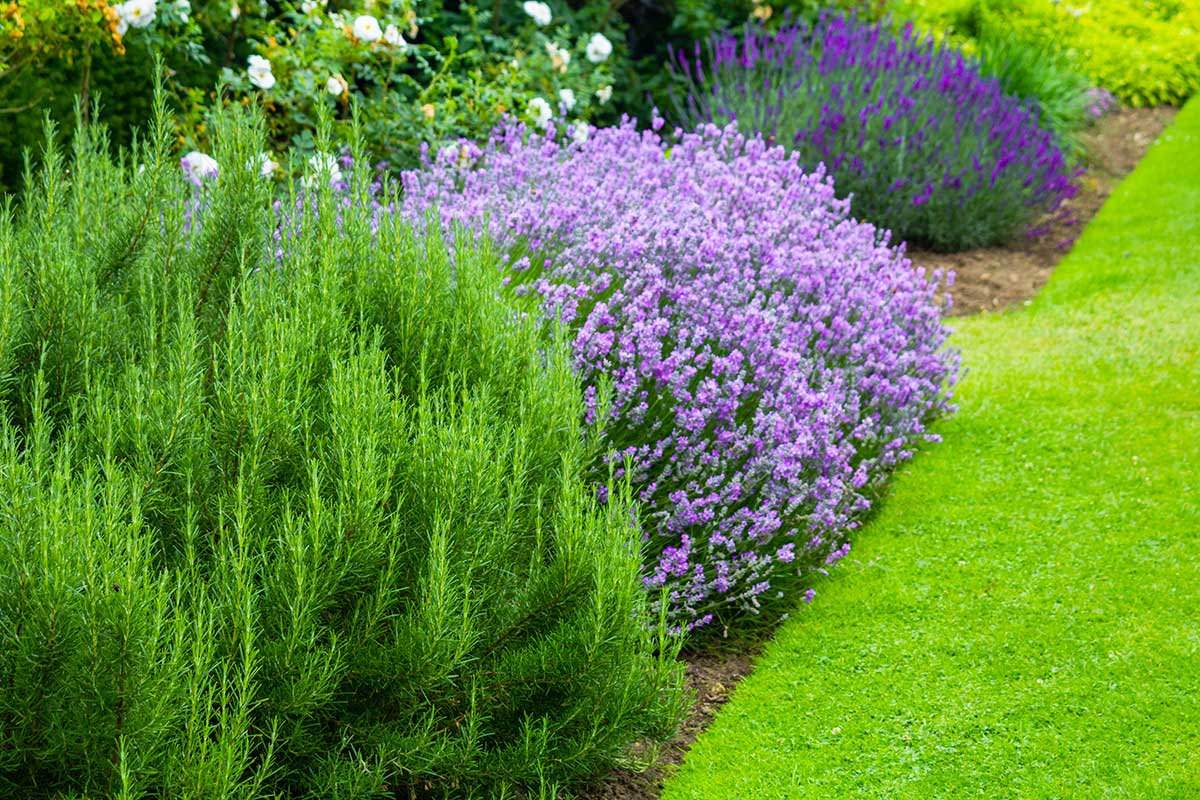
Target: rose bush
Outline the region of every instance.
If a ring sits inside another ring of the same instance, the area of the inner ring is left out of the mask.
[[[50,111],[54,117],[67,121],[78,98],[85,121],[93,112],[93,103],[98,97],[104,99],[103,118],[112,125],[117,143],[127,144],[134,125],[142,124],[150,113],[149,93],[155,53],[163,58],[171,72],[177,87],[195,81],[203,70],[202,34],[189,0],[129,0],[119,3],[102,0],[24,0],[0,5],[0,187],[14,187],[20,175],[24,148],[40,137],[43,111]]]
[[[273,142],[302,156],[312,153],[316,107],[321,103],[332,108],[337,133],[348,136],[356,108],[367,144],[377,158],[394,163],[414,163],[422,143],[437,145],[464,135],[484,137],[504,115],[521,115],[532,122],[544,118],[547,112],[569,111],[575,118],[589,120],[602,113],[613,81],[612,62],[620,57],[612,42],[621,40],[620,27],[604,20],[596,3],[575,11],[530,1],[513,13],[469,5],[453,8],[437,3],[380,2],[351,9],[310,0],[266,21],[251,39],[255,61],[226,67],[223,77],[239,96],[264,100],[271,112],[268,118]]]
[[[278,3],[261,0],[80,0],[76,3],[31,0],[0,9],[0,91],[0,180],[13,187],[20,172],[22,146],[37,139],[44,108],[60,119],[69,119],[76,96],[83,98],[87,118],[90,99],[103,95],[102,120],[108,124],[116,144],[128,145],[134,127],[148,117],[155,58],[163,59],[176,108],[178,142],[185,150],[207,148],[207,116],[214,107],[231,103],[262,104],[267,113],[273,152],[293,152],[299,165],[314,152],[313,135],[319,105],[332,111],[337,133],[348,136],[356,109],[364,138],[377,157],[398,164],[415,164],[421,143],[438,144],[462,136],[485,137],[504,114],[529,115],[531,101],[541,97],[556,114],[565,102],[575,119],[598,120],[611,112],[614,84],[629,71],[623,23],[604,0],[573,4],[446,3],[441,0],[300,0]]]

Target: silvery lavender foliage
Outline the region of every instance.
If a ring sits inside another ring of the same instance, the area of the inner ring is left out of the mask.
[[[846,535],[870,504],[871,491],[894,465],[910,456],[930,420],[949,410],[948,395],[957,367],[933,294],[941,275],[923,275],[874,226],[853,220],[822,171],[805,172],[795,157],[731,127],[704,126],[668,139],[626,121],[618,127],[590,131],[586,141],[563,143],[515,125],[502,129],[483,150],[467,142],[440,152],[423,170],[404,173],[400,212],[420,221],[436,207],[447,229],[461,225],[492,237],[508,255],[510,287],[566,323],[574,334],[573,359],[588,388],[588,423],[601,426],[616,465],[628,463],[647,512],[647,588],[668,588],[671,617],[682,627],[704,624],[723,608],[758,608],[760,595],[835,562],[849,551]],[[595,386],[611,382],[613,396],[607,403]]]
[[[825,163],[841,197],[851,197],[853,213],[912,243],[948,252],[999,243],[1030,227],[1040,215],[1051,213],[1077,191],[1076,176],[1049,127],[1041,124],[1036,107],[1004,93],[998,80],[981,76],[977,65],[960,52],[915,35],[911,23],[895,34],[887,21],[870,23],[851,16],[823,15],[811,28],[802,23],[789,24],[773,34],[748,25],[741,38],[731,33],[714,35],[704,52],[698,42],[692,56],[676,51],[674,66],[688,88],[688,96],[678,106],[679,116],[689,124],[736,120],[745,131],[760,131],[796,153],[806,168]]]

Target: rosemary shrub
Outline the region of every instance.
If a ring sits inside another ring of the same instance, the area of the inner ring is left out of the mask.
[[[271,188],[258,176],[263,124],[251,114],[230,114],[215,130],[220,176],[193,190],[167,151],[170,126],[160,104],[152,132],[122,160],[109,159],[103,132],[84,126],[67,155],[49,145],[21,206],[0,213],[0,795],[27,797],[202,798],[545,797],[610,767],[634,741],[670,736],[684,707],[674,641],[649,615],[639,575],[640,539],[629,488],[614,484],[603,507],[582,477],[596,444],[582,431],[583,405],[566,346],[507,308],[497,294],[501,270],[488,246],[418,235],[397,214],[371,220],[366,174],[349,175],[351,203],[322,186],[301,204],[305,213],[286,242],[279,241]]]

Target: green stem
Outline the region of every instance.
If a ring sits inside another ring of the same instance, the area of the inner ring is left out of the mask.
[[[456,38],[452,37],[447,37],[447,42],[450,49],[441,67],[431,80],[429,84],[421,93],[418,98],[418,102],[423,104],[428,98],[431,92],[453,64],[457,57],[458,42]]]

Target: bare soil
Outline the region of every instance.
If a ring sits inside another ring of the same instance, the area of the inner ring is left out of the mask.
[[[736,683],[749,674],[754,653],[706,652],[685,652],[680,656],[686,665],[686,687],[694,696],[694,702],[677,736],[659,752],[657,765],[641,772],[628,769],[618,769],[594,786],[578,795],[579,800],[656,800],[660,795],[663,782],[673,769],[681,763],[687,751],[702,731],[711,723],[720,707],[727,702]]]
[[[1130,109],[1118,108],[1105,116],[1083,136],[1088,155],[1080,192],[1066,204],[1066,213],[1044,223],[1047,233],[1037,238],[1024,237],[1003,247],[986,248],[950,254],[913,250],[908,253],[914,264],[928,269],[955,270],[951,314],[964,315],[1002,310],[1031,300],[1047,281],[1055,265],[1069,252],[1077,237],[1121,179],[1130,172],[1178,111],[1173,108]],[[659,752],[656,765],[646,770],[618,769],[579,795],[580,800],[658,800],[665,778],[681,763],[692,743],[711,723],[720,707],[729,699],[735,685],[750,672],[755,651],[741,653],[719,652],[685,652],[681,657],[686,665],[686,684],[696,699],[677,737]],[[647,750],[634,755],[649,756]]]
[[[1037,226],[1046,232],[1034,238],[1023,235],[1007,245],[947,254],[912,249],[908,253],[915,266],[955,272],[950,314],[957,316],[996,311],[1022,304],[1034,297],[1048,279],[1057,263],[1069,252],[1079,234],[1096,213],[1118,182],[1133,169],[1151,144],[1174,117],[1177,108],[1164,107],[1143,109],[1118,108],[1099,120],[1083,137],[1088,156],[1079,192],[1051,218]]]

